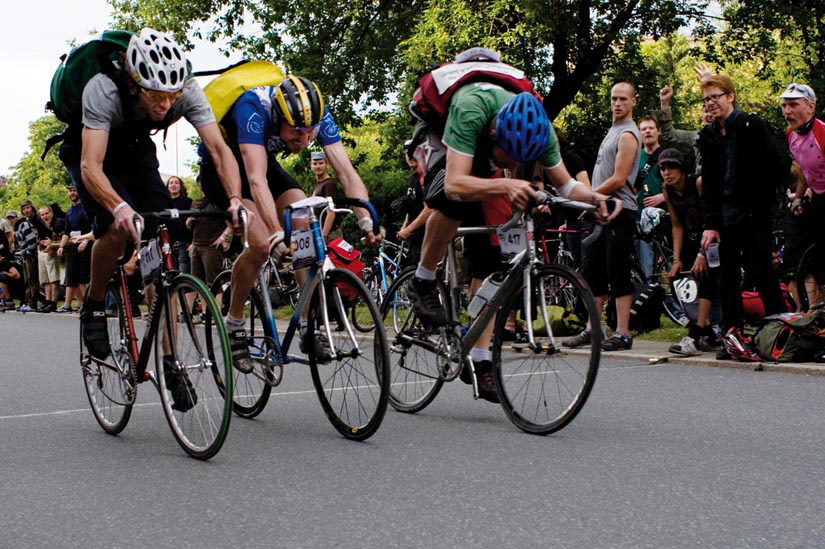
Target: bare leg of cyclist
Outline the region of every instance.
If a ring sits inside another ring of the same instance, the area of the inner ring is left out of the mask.
[[[434,210],[427,221],[425,233],[419,265],[424,268],[430,271],[435,271],[439,261],[441,261],[461,222],[444,215],[441,211]]]
[[[118,259],[122,255],[126,242],[126,238],[122,236],[111,227],[103,237],[95,241],[92,251],[91,272],[91,278],[89,286],[89,298],[98,301],[104,301],[106,289],[109,280],[117,268]]]
[[[229,315],[236,319],[243,319],[244,305],[251,289],[258,277],[258,273],[269,255],[268,232],[253,202],[244,199],[244,207],[253,214],[250,218],[248,233],[248,247],[239,256],[233,265],[231,281],[231,297]]]

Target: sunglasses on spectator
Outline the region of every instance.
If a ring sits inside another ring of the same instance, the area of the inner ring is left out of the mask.
[[[706,104],[710,103],[711,101],[715,103],[723,96],[728,94],[727,92],[723,92],[721,93],[713,94],[703,97],[702,101],[705,105]]]

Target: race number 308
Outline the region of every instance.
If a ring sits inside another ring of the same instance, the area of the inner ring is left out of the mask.
[[[302,264],[308,264],[313,262],[316,257],[312,236],[312,232],[307,230],[308,231],[295,231],[294,236],[295,244],[296,248],[293,257],[293,264],[297,265]]]

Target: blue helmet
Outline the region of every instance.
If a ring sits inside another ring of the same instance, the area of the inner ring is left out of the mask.
[[[526,162],[538,159],[544,152],[550,140],[550,122],[540,101],[528,92],[522,92],[503,105],[499,111],[496,124],[496,141],[508,156],[519,162]]]

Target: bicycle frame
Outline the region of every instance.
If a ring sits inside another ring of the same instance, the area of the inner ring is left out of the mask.
[[[281,364],[298,363],[309,364],[309,359],[288,353],[295,335],[300,325],[301,313],[307,309],[310,298],[319,284],[324,278],[324,272],[328,269],[325,244],[320,223],[312,208],[325,205],[329,207],[331,203],[326,198],[311,197],[295,203],[286,210],[284,215],[285,243],[288,247],[291,237],[291,229],[292,211],[297,210],[305,210],[308,216],[315,256],[315,260],[309,268],[309,273],[297,305],[294,309],[282,342],[276,327],[269,291],[260,292],[264,306],[263,317],[273,335],[275,353]],[[335,291],[335,304],[353,345],[353,350],[344,356],[356,356],[362,353],[346,314],[340,295]],[[339,352],[335,349],[333,335],[330,328],[329,313],[326,306],[320,306],[324,327],[332,354],[337,356]],[[258,283],[263,290],[267,288],[263,268],[258,272]],[[321,303],[327,303],[325,285],[321,283],[319,288]]]

